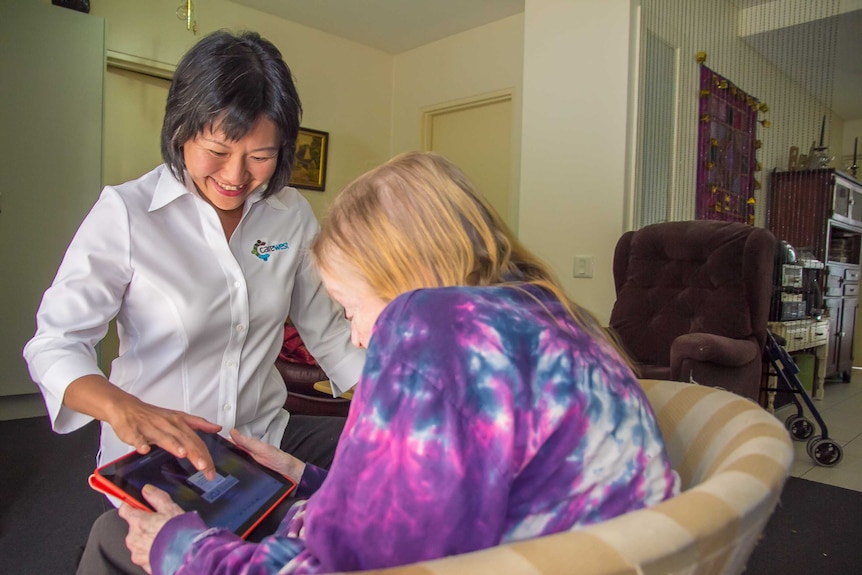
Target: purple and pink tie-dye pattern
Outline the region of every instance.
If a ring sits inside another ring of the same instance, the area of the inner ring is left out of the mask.
[[[540,290],[505,287],[457,287],[413,291],[396,298],[380,315],[369,345],[367,359],[331,471],[318,491],[307,501],[293,507],[276,534],[257,545],[241,542],[229,533],[204,530],[195,516],[173,519],[160,534],[152,558],[155,573],[315,573],[384,567],[455,554],[584,526],[659,502],[678,492],[678,477],[670,468],[654,416],[633,374],[609,344],[595,340],[575,325],[556,301]],[[189,532],[197,537],[189,549]]]

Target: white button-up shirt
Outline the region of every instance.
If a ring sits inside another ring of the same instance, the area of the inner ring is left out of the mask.
[[[232,427],[278,446],[289,418],[283,407],[287,389],[273,364],[282,346],[285,320],[289,315],[310,351],[330,377],[337,394],[357,383],[365,354],[351,345],[349,324],[326,293],[310,264],[306,247],[320,228],[307,202],[293,187],[284,189],[263,200],[259,191],[247,199],[242,220],[228,242],[215,210],[199,196],[188,176],[185,186],[163,165],[134,181],[106,187],[71,242],[51,287],[45,293],[37,315],[37,332],[23,350],[31,375],[42,391],[54,429],[62,434],[78,428],[93,419],[62,406],[67,385],[81,376],[100,373],[94,348],[105,335],[110,320],[116,316],[120,343],[119,356],[111,365],[109,381],[146,402],[198,415],[223,426],[224,434]],[[103,422],[99,464],[107,463],[132,450]]]

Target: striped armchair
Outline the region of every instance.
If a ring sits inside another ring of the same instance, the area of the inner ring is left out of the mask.
[[[729,574],[741,573],[777,502],[795,454],[787,432],[778,420],[751,401],[721,389],[668,381],[642,380],[642,385],[657,416],[672,463],[681,476],[683,492],[679,496],[648,509],[636,511],[578,531],[561,533],[442,559],[366,573],[386,575],[558,575]]]

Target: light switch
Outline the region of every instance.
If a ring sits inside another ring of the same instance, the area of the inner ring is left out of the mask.
[[[574,259],[574,268],[573,277],[578,278],[592,278],[594,270],[594,256],[582,255],[576,255]]]

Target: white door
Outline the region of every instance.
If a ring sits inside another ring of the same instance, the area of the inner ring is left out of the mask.
[[[66,247],[82,219],[97,198],[101,186],[102,96],[105,60],[104,19],[35,1],[0,0],[0,157],[0,323],[0,397],[36,393],[21,355],[23,346],[35,331],[35,313],[44,290],[49,286]]]
[[[170,80],[114,67],[108,67],[105,83],[104,109],[104,185],[115,185],[137,178],[161,164],[160,138]]]
[[[162,163],[160,147],[160,136],[170,80],[115,67],[109,65],[105,79],[104,102],[104,185],[115,185],[137,178]],[[119,344],[115,321],[111,321],[108,333],[100,345],[100,367],[107,375],[110,371],[110,364],[118,356]]]
[[[512,168],[513,141],[513,113],[512,96],[508,94],[436,109],[425,113],[424,126],[425,149],[442,154],[462,169],[480,193],[487,199],[513,231],[517,231],[517,206],[513,183],[514,179]]]

